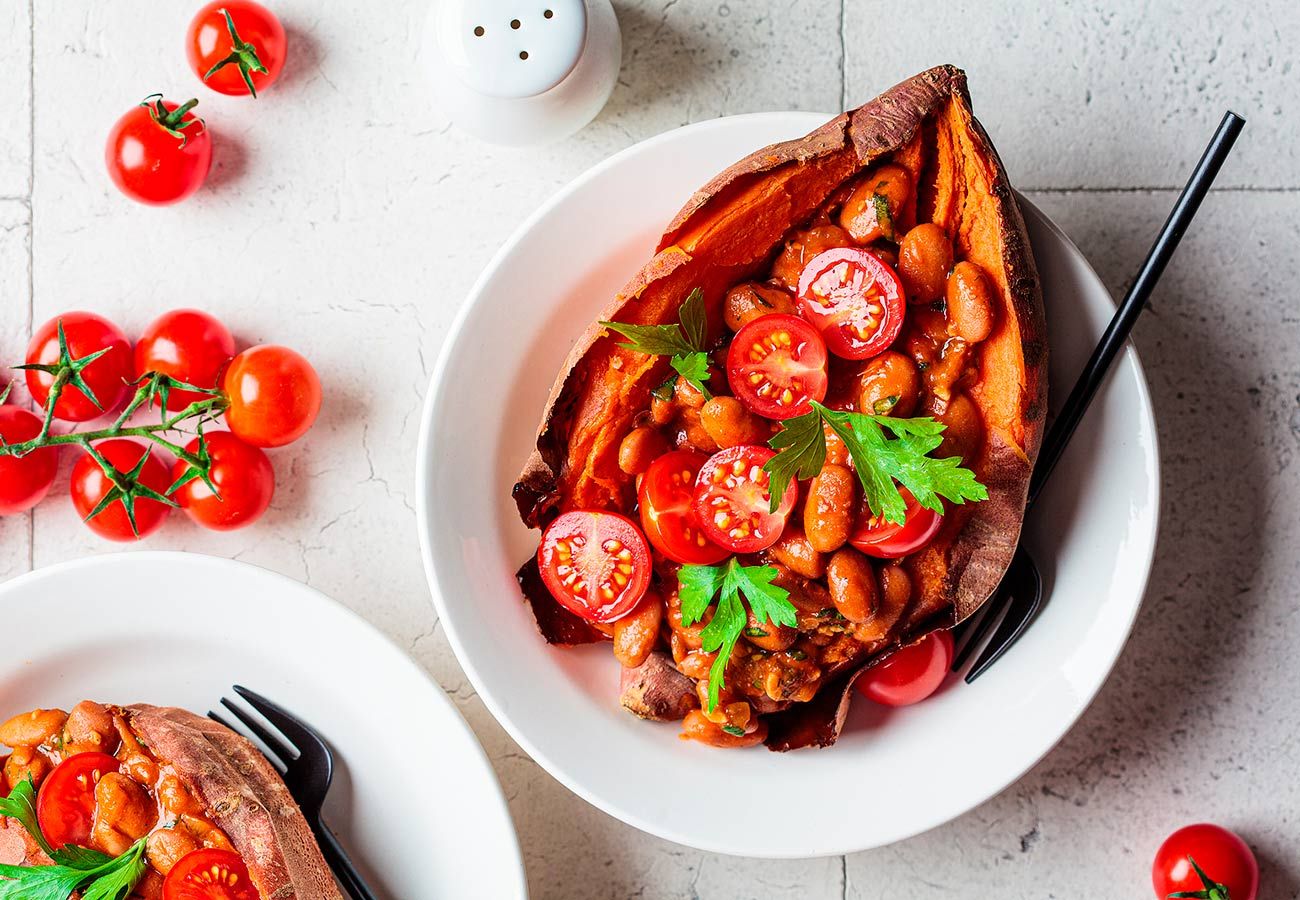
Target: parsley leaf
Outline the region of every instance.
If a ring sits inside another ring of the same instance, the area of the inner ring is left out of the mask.
[[[627,338],[619,346],[650,355],[669,356],[672,368],[704,395],[707,400],[712,396],[703,383],[709,379],[708,367],[709,363],[704,344],[707,322],[702,291],[698,288],[692,290],[679,308],[677,325],[635,325],[602,320],[599,324]]]
[[[779,572],[772,566],[743,566],[733,556],[722,566],[685,565],[678,571],[679,593],[683,623],[690,626],[702,619],[715,595],[720,594],[713,617],[701,632],[703,650],[718,653],[710,671],[708,689],[708,711],[712,712],[717,706],[720,690],[724,683],[725,670],[735,644],[746,628],[748,620],[742,600],[742,593],[756,619],[793,627],[797,622],[796,610],[788,599],[789,592],[773,583]]]
[[[906,505],[896,484],[904,485],[923,507],[943,513],[942,498],[957,504],[988,499],[987,491],[971,470],[962,467],[960,457],[936,458],[929,455],[940,446],[945,425],[928,417],[906,419],[831,410],[814,401],[811,413],[784,421],[781,431],[768,442],[778,453],[764,467],[770,474],[771,509],[775,510],[793,478],[813,478],[820,470],[825,458],[825,436],[821,426],[824,421],[846,445],[872,514],[901,525],[906,519]]]
[[[0,900],[65,900],[76,890],[81,889],[83,900],[123,900],[137,884],[148,866],[145,856],[146,839],[141,838],[124,853],[116,858],[103,857],[104,861],[91,867],[67,865],[33,866],[0,865]]]
[[[52,848],[40,830],[36,808],[37,790],[29,774],[25,779],[15,786],[7,798],[0,798],[0,816],[14,819],[30,834],[41,850],[57,864],[86,869],[108,862],[111,857],[90,849],[69,845],[57,850]]]

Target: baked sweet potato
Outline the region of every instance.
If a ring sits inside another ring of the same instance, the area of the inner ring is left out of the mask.
[[[178,854],[205,847],[234,850],[247,866],[250,880],[264,900],[342,900],[307,822],[278,774],[251,742],[216,722],[182,709],[144,705],[111,708],[87,701],[75,707],[69,716],[54,710],[37,711],[59,729],[44,737],[38,732],[21,735],[23,716],[11,718],[0,735],[25,762],[20,766],[5,766],[0,793],[6,794],[30,774],[39,787],[61,760],[83,753],[107,753],[119,759],[124,793],[140,807],[134,816],[128,809],[106,810],[104,798],[95,793],[95,823],[87,844],[112,856],[124,851],[123,845],[147,836],[149,868],[132,896],[157,899],[163,876],[179,861]],[[50,860],[15,820],[0,817],[0,863],[15,865],[48,865]]]
[[[1018,542],[1030,474],[1043,432],[1047,394],[1045,329],[1040,288],[1024,224],[1001,162],[971,110],[964,72],[947,65],[919,74],[800,139],[761,149],[732,166],[696,192],[665,230],[655,255],[576,342],[550,394],[533,451],[513,491],[522,518],[529,526],[544,527],[559,513],[575,509],[634,511],[637,478],[619,463],[620,444],[651,416],[652,394],[671,373],[667,359],[627,348],[601,321],[643,325],[673,325],[689,292],[702,291],[711,342],[733,331],[728,290],[769,273],[777,290],[792,256],[800,266],[827,232],[851,237],[899,269],[909,293],[908,326],[890,351],[921,371],[918,404],[946,425],[945,455],[959,455],[987,489],[986,501],[948,506],[938,535],[888,576],[909,586],[906,608],[895,625],[861,643],[860,651],[842,652],[820,674],[815,699],[769,715],[769,745],[779,749],[833,742],[842,723],[848,688],[863,667],[928,630],[958,623],[984,604],[1006,569]],[[548,641],[570,644],[601,637],[555,604],[525,566],[520,577]],[[937,282],[913,262],[928,253],[921,224],[948,250]],[[829,403],[842,383],[868,378],[863,368],[832,359]],[[853,206],[865,188],[871,203],[885,203],[879,222],[861,221],[876,206]],[[983,306],[965,302],[975,288]]]

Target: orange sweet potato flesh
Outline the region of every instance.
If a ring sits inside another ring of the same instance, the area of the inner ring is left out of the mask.
[[[792,229],[799,228],[866,168],[887,160],[908,169],[917,181],[915,221],[934,221],[951,236],[957,257],[981,265],[997,289],[996,327],[980,348],[979,374],[968,390],[983,419],[986,437],[977,456],[964,462],[988,488],[989,500],[952,508],[937,539],[906,562],[914,584],[914,599],[902,633],[905,639],[967,618],[990,596],[1010,562],[1019,537],[1030,473],[1040,445],[1046,412],[1047,354],[1041,292],[1023,220],[1001,162],[971,109],[963,71],[943,65],[906,80],[860,108],[841,115],[801,139],[767,147],[738,162],[695,193],[665,231],[655,255],[598,318],[637,324],[675,323],[679,305],[693,287],[703,291],[713,334],[720,330],[721,301],[728,287],[764,272]],[[607,508],[627,512],[634,507],[634,478],[619,470],[618,446],[668,373],[666,361],[617,346],[620,339],[593,323],[574,347],[551,393],[533,451],[514,490],[524,523],[541,528],[557,513],[573,508]],[[769,745],[779,749],[832,742],[838,734],[852,680],[872,658],[861,661],[812,701],[775,716]]]

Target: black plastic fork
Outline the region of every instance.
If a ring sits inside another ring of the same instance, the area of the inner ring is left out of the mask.
[[[1126,295],[1106,329],[1045,438],[1030,482],[1026,511],[1033,505],[1125,343],[1153,290],[1228,155],[1246,120],[1231,111],[1226,113],[1156,239]],[[965,664],[993,625],[1002,617],[997,630],[964,679],[970,684],[998,661],[1029,627],[1042,605],[1042,577],[1036,564],[1022,544],[982,615],[954,628],[954,639],[964,641],[954,658],[952,670],[957,671]]]
[[[283,774],[283,780],[300,808],[316,838],[326,861],[338,881],[354,900],[376,900],[376,896],[366,883],[335,836],[322,819],[321,810],[332,781],[334,766],[333,753],[323,738],[312,728],[273,702],[242,686],[235,685],[232,690],[277,729],[278,735],[225,696],[219,702],[267,747],[267,760]],[[238,733],[239,729],[211,710],[208,717]]]

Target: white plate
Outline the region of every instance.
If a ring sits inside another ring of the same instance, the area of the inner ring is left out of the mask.
[[[856,851],[900,840],[955,818],[1013,783],[1065,734],[1100,688],[1130,631],[1147,579],[1157,529],[1158,459],[1150,401],[1136,355],[1130,347],[1076,435],[1030,525],[1030,542],[1051,590],[1048,608],[1011,653],[972,687],[955,682],[926,703],[890,715],[859,702],[837,746],[789,753],[719,751],[678,740],[676,726],[645,723],[622,711],[617,700],[618,668],[606,645],[560,651],[541,641],[512,574],[535,549],[537,535],[520,525],[510,494],[553,380],[574,338],[648,257],[662,228],[694,189],[735,160],[769,143],[802,135],[826,118],[802,112],[723,118],[661,135],[610,158],[559,192],[506,242],[472,290],[444,348],[426,404],[418,461],[418,513],[425,562],[436,607],[459,660],[489,709],[527,752],[566,786],[610,814],[663,838],[711,851],[761,857],[803,857]],[[1046,295],[1055,401],[1059,401],[1113,310],[1107,291],[1074,245],[1030,204],[1025,207]],[[774,799],[810,815],[772,815]]]
[[[164,552],[135,552],[93,557],[33,572],[0,585],[6,652],[0,656],[0,718],[38,706],[67,708],[82,699],[174,705],[205,714],[236,682],[267,695],[317,728],[334,748],[339,767],[324,816],[382,896],[398,898],[455,897],[525,898],[524,870],[508,809],[487,758],[452,703],[423,671],[368,623],[337,603],[298,582],[251,565],[199,555]]]

